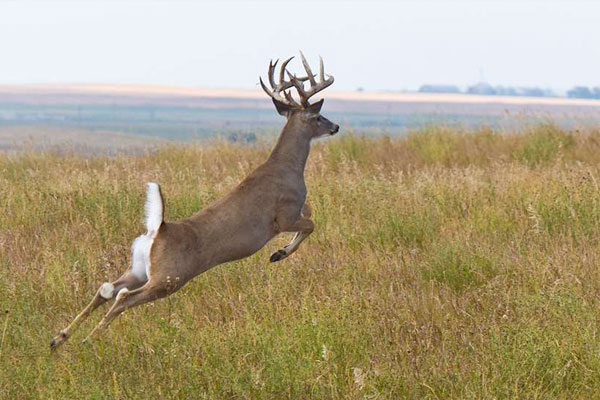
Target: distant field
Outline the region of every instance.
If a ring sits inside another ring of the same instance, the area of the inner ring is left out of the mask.
[[[108,309],[100,309],[56,355],[49,354],[49,339],[79,311],[102,282],[119,275],[127,266],[131,240],[142,231],[144,182],[160,181],[165,195],[167,220],[186,217],[227,192],[269,154],[269,144],[242,145],[223,142],[208,146],[170,145],[146,154],[99,157],[32,152],[0,155],[0,398],[68,398],[333,399],[490,399],[494,398],[595,399],[600,389],[600,267],[600,130],[594,129],[571,133],[550,124],[510,131],[479,129],[469,131],[433,125],[400,138],[341,135],[315,144],[306,173],[316,230],[296,254],[279,264],[268,263],[269,254],[289,238],[281,237],[252,257],[207,271],[170,298],[125,312],[100,338],[85,347],[78,343]]]
[[[185,141],[204,139],[205,137],[240,135],[244,136],[271,133],[281,126],[283,120],[274,110],[269,98],[259,90],[225,90],[176,87],[121,85],[66,85],[0,86],[0,128],[27,127],[30,131],[40,127],[56,128],[97,135],[99,131]],[[331,92],[323,93],[327,100],[323,111],[325,115],[341,124],[343,129],[351,129],[371,135],[386,134],[404,134],[409,130],[440,124],[469,127],[489,126],[494,128],[514,130],[526,124],[552,121],[567,129],[593,126],[600,122],[600,101],[557,98],[537,98],[443,94],[352,92]]]
[[[136,134],[123,133],[116,131],[92,130],[79,128],[70,128],[48,125],[14,125],[4,126],[0,125],[0,151],[9,152],[36,151],[51,152],[58,154],[101,155],[134,154],[142,153],[170,143],[168,140]]]

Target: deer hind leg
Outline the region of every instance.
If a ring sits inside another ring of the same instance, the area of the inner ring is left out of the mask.
[[[148,281],[145,285],[137,289],[131,291],[126,288],[123,288],[117,293],[115,302],[107,313],[100,322],[83,341],[83,343],[88,342],[97,331],[106,329],[113,320],[123,312],[129,308],[147,303],[166,296],[175,290],[169,290],[169,280],[166,285],[164,284],[156,284],[152,281]]]
[[[144,282],[139,280],[135,275],[130,272],[127,272],[114,282],[106,282],[101,285],[94,296],[92,300],[74,319],[66,328],[62,330],[51,340],[50,345],[51,349],[53,350],[66,341],[79,326],[93,311],[104,303],[113,298],[121,289],[126,288],[132,290],[143,285]]]
[[[291,232],[296,232],[291,242],[276,252],[271,255],[270,260],[272,262],[283,260],[295,252],[299,246],[314,230],[314,223],[309,219],[312,213],[309,205],[305,203],[301,211],[301,218],[284,231]]]

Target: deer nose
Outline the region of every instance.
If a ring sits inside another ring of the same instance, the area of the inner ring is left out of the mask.
[[[338,132],[339,130],[339,125],[336,124],[334,127],[334,128],[331,132],[332,135]]]

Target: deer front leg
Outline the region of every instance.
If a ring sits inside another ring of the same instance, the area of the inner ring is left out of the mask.
[[[314,223],[309,219],[312,213],[309,205],[305,203],[301,212],[301,218],[291,226],[286,228],[283,232],[297,232],[292,240],[292,241],[281,249],[271,255],[270,262],[276,262],[288,257],[297,250],[299,246],[314,230]]]

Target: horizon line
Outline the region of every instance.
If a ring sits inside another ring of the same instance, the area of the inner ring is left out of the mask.
[[[40,94],[61,93],[86,95],[86,94],[132,95],[152,97],[163,96],[169,97],[180,96],[194,98],[229,98],[253,100],[268,99],[260,87],[252,88],[227,88],[157,84],[123,83],[114,84],[107,83],[36,83],[32,84],[0,84],[0,93],[9,94]],[[487,103],[523,105],[532,104],[553,105],[592,106],[600,107],[600,99],[591,99],[560,97],[537,97],[498,95],[487,95],[463,93],[428,93],[415,91],[387,90],[389,91],[370,90],[338,91],[330,90],[324,97],[331,99],[346,101],[389,102],[446,103],[463,103],[468,104]]]

